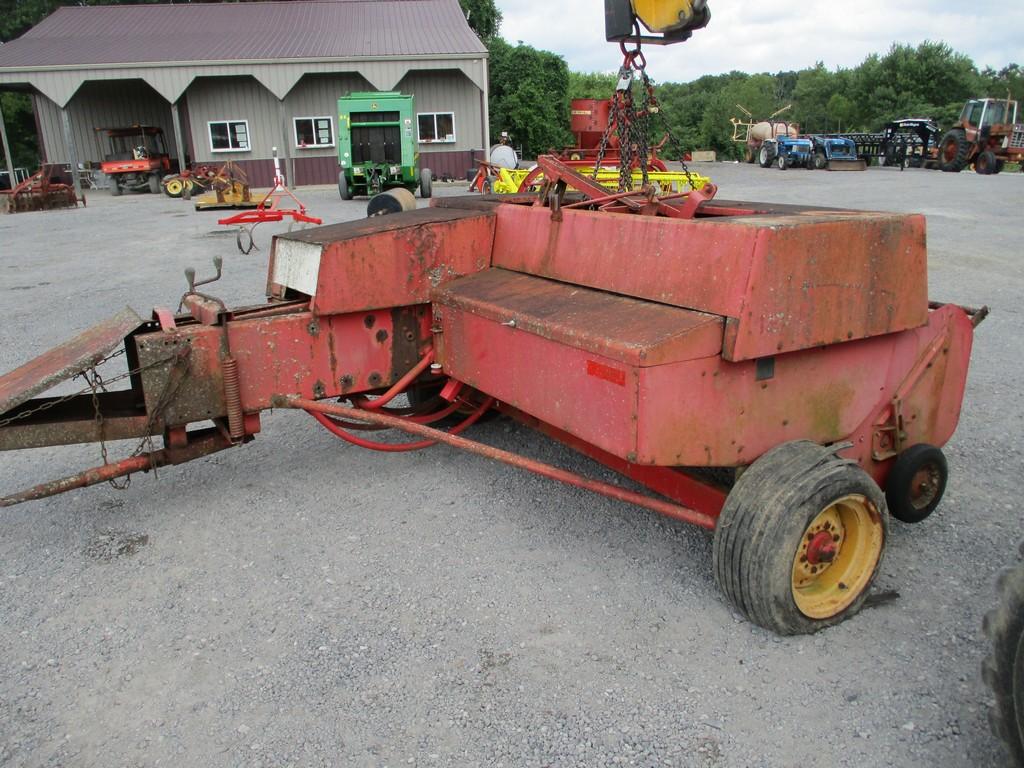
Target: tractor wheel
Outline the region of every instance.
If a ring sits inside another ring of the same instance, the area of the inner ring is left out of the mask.
[[[927,518],[941,502],[948,479],[948,466],[945,456],[939,448],[926,444],[917,444],[903,451],[896,459],[887,480],[885,494],[890,515],[906,523],[918,523]]]
[[[999,174],[1004,170],[1006,161],[1001,159],[997,159],[994,173]]]
[[[946,133],[940,142],[938,155],[941,170],[948,172],[961,172],[968,164],[971,147],[962,129],[953,129]]]
[[[148,178],[148,188],[150,193],[155,194],[159,194],[161,190],[160,189],[160,177],[156,174],[150,174]]]
[[[984,634],[991,644],[991,651],[982,663],[982,677],[993,692],[995,702],[989,714],[990,725],[995,736],[1003,741],[1010,755],[1013,766],[1024,766],[1024,562],[1001,571],[997,580],[999,605],[985,615],[983,622]],[[1024,545],[1020,550],[1024,556]]]
[[[180,198],[184,192],[185,184],[184,180],[179,175],[166,178],[163,182],[163,191],[168,197],[175,198]]]
[[[775,157],[775,152],[774,147],[771,143],[765,142],[761,145],[758,156],[758,161],[761,168],[769,168]]]
[[[781,170],[787,170],[790,166],[790,162],[788,156],[784,154],[780,154],[777,159],[777,167]]]
[[[827,159],[824,153],[819,152],[815,154],[813,160],[813,167],[818,170],[823,170],[827,168]]]
[[[123,191],[116,176],[110,176],[110,192],[111,196],[120,196]]]
[[[349,200],[353,199],[354,193],[348,182],[345,172],[341,170],[338,177],[338,186],[340,197],[344,200]]]
[[[805,440],[782,444],[764,454],[743,473],[730,492],[718,520],[713,543],[713,569],[717,583],[736,608],[752,622],[782,635],[811,633],[840,622],[858,612],[882,562],[888,518],[884,496],[872,479],[858,466],[835,455],[832,450]]]
[[[992,175],[996,173],[997,160],[995,154],[990,150],[986,150],[979,153],[975,159],[975,172],[981,175]]]
[[[425,168],[421,170],[419,188],[421,199],[429,199],[432,194],[432,174],[429,168]]]

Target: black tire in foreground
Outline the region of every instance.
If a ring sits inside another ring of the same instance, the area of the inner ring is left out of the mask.
[[[887,536],[888,518],[884,496],[873,480],[854,462],[836,456],[834,447],[823,447],[808,441],[795,441],[777,446],[760,457],[742,474],[728,496],[716,526],[713,547],[713,566],[716,582],[735,607],[752,622],[781,635],[809,634],[842,621],[860,610],[880,566]]]
[[[429,199],[432,195],[432,172],[427,168],[421,169],[419,190],[421,199]]]
[[[962,129],[952,129],[944,135],[939,144],[938,157],[941,170],[947,172],[959,172],[967,166],[971,146]]]
[[[918,523],[927,518],[941,502],[948,479],[948,464],[940,448],[922,443],[910,447],[899,454],[894,463],[886,483],[886,497],[890,515],[906,523]]]
[[[984,634],[991,644],[990,652],[982,663],[982,677],[994,694],[994,703],[989,715],[992,732],[1005,744],[1014,766],[1024,766],[1024,561],[1002,571],[997,580],[999,604],[985,615],[983,623]],[[1024,557],[1024,544],[1020,551]]]

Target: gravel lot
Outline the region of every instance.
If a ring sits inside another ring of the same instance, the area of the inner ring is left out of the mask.
[[[386,457],[344,445],[297,412],[270,413],[255,443],[184,467],[136,477],[126,492],[100,486],[5,510],[0,535],[0,764],[15,766],[796,766],[991,766],[1005,759],[987,729],[989,697],[978,672],[986,647],[980,628],[997,570],[1014,556],[1020,535],[1024,437],[1021,228],[1024,175],[982,176],[873,168],[864,173],[831,173],[703,165],[726,197],[927,213],[933,298],[993,308],[977,335],[962,422],[947,450],[952,474],[944,504],[927,522],[913,527],[895,522],[878,588],[897,589],[901,598],[814,637],[777,638],[741,620],[721,599],[711,576],[710,534],[446,448]],[[6,371],[129,304],[144,314],[153,304],[176,306],[189,264],[205,275],[213,254],[224,255],[226,276],[210,290],[232,303],[261,299],[271,225],[256,229],[261,250],[241,257],[213,213],[194,213],[188,203],[146,194],[112,199],[97,191],[86,209],[0,217],[0,370]],[[97,464],[98,448],[85,446],[3,455],[0,488],[4,493]],[[476,428],[475,437],[608,480],[610,473],[521,427],[500,419]],[[366,201],[341,202],[331,188],[299,190],[312,211],[329,222],[362,216]]]

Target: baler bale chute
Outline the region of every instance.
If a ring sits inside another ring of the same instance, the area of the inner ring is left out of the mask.
[[[271,249],[265,304],[231,309],[193,279],[180,315],[158,308],[148,319],[126,313],[0,379],[0,450],[135,437],[140,446],[131,456],[1,499],[7,505],[240,446],[260,433],[260,414],[271,406],[305,411],[334,434],[358,446],[394,452],[445,443],[713,530],[714,577],[739,613],[780,634],[813,632],[855,614],[867,596],[888,540],[889,515],[908,521],[924,519],[940,501],[947,474],[940,447],[951,437],[959,417],[974,328],[987,311],[928,301],[923,216],[715,200],[715,188],[658,197],[651,189],[613,193],[552,157],[542,157],[544,187],[535,195],[436,198],[428,208],[278,235]],[[591,479],[480,443],[462,433],[494,409],[587,455],[645,488],[644,493]],[[126,390],[96,392],[89,370],[120,343],[124,349]],[[40,397],[48,386],[77,374],[87,376],[83,392],[55,398]],[[409,433],[408,443],[376,442],[372,430],[385,427]]]

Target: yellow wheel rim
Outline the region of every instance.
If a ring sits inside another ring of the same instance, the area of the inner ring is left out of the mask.
[[[174,196],[180,195],[183,191],[184,185],[180,179],[171,179],[166,182],[166,189],[169,195]]]
[[[881,516],[872,503],[862,494],[853,494],[836,500],[820,512],[806,528],[794,557],[792,571],[792,594],[797,607],[805,616],[814,619],[826,619],[837,615],[850,606],[868,586],[881,556],[884,534]]]

